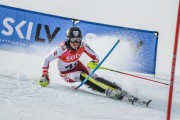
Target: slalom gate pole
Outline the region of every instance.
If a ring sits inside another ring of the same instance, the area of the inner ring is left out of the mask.
[[[160,84],[169,85],[169,84],[157,81],[147,78],[139,76],[134,75],[127,73],[114,70],[103,67],[98,68],[101,69],[102,69],[114,72],[126,75],[134,77],[139,78],[150,81],[155,82]]]
[[[175,35],[174,48],[172,61],[171,74],[171,78],[169,90],[168,104],[167,111],[167,120],[170,120],[171,116],[171,112],[172,102],[173,92],[174,78],[176,63],[177,50],[178,44],[179,29],[180,25],[180,0],[179,1],[178,9],[177,18],[176,31]]]
[[[116,72],[124,74],[123,73],[123,72],[118,71],[107,68],[103,67],[100,66],[98,69],[102,69],[106,70],[109,69],[109,71],[113,71]],[[155,77],[149,76],[147,77],[151,77],[146,79],[148,79],[152,78],[153,79],[159,79],[167,81],[169,81],[169,79],[161,78],[162,77],[157,77],[153,76]],[[91,69],[95,69],[94,68],[90,66]],[[164,83],[168,85],[170,84]],[[96,65],[94,64],[93,64],[94,66]],[[127,74],[128,74],[128,73],[124,73]],[[129,74],[129,75],[130,75],[131,74]],[[139,76],[138,75],[138,77],[139,77]]]
[[[74,89],[76,90],[81,87],[81,86],[87,82],[87,81],[95,72],[106,59],[114,49],[120,41],[121,40],[117,40],[117,41],[111,49],[103,59],[96,67],[88,76],[82,83],[81,81],[81,84]]]

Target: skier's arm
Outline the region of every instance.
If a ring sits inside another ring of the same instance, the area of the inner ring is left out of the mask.
[[[99,57],[94,51],[94,49],[93,51],[87,43],[82,43],[84,44],[85,52],[90,58],[92,58],[93,61],[98,63],[99,61]]]
[[[57,58],[59,55],[60,57],[60,55],[62,52],[62,48],[59,46],[58,46],[55,48],[46,56],[45,57],[43,61],[42,70],[42,75],[48,75],[48,71],[50,62]]]
[[[39,81],[38,81],[41,86],[46,87],[49,83],[50,81],[48,73],[49,65],[49,63],[55,59],[59,56],[61,55],[62,51],[61,47],[57,46],[59,47],[57,47],[54,49],[44,58],[42,70],[42,75]]]

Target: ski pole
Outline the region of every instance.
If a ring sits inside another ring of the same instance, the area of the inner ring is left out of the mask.
[[[97,69],[101,69],[110,71],[122,74],[134,77],[139,78],[150,81],[162,84],[166,85],[170,85],[169,84],[157,81],[147,78],[139,76],[138,76],[131,74],[123,72],[122,72],[115,70],[104,67],[103,68],[102,66]],[[87,65],[89,68],[94,69],[95,66],[98,65],[97,63],[93,63],[93,65],[91,64]]]
[[[117,42],[115,44],[107,54],[103,59],[94,69],[86,78],[82,83],[81,81],[81,84],[76,87],[75,90],[76,90],[80,87],[87,82],[87,81],[92,75],[92,74],[96,73],[95,72],[106,59],[114,49],[120,41],[121,40],[117,40]]]

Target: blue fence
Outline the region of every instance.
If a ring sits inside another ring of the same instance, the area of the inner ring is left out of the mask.
[[[68,18],[57,16],[30,11],[25,10],[6,6],[0,4],[0,49],[11,50],[15,47],[18,53],[17,48],[20,48],[27,52],[33,52],[35,51],[34,47],[38,48],[42,50],[54,47],[55,46],[66,39],[65,33],[68,28],[74,25],[80,27],[83,32],[83,36],[87,35],[88,33],[92,33],[98,36],[104,36],[102,35],[112,36],[116,36],[117,38],[127,40],[131,42],[135,49],[133,50],[137,53],[138,50],[138,53],[131,62],[134,63],[124,70],[136,72],[146,73],[151,74],[155,74],[156,58],[157,45],[158,37],[158,32],[154,31],[143,30],[130,28],[103,24],[80,20],[76,23],[75,19]],[[140,66],[136,65],[140,64]]]

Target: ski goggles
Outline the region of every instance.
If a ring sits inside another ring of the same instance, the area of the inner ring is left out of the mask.
[[[79,43],[80,43],[82,39],[83,38],[80,37],[76,38],[70,38],[70,42],[72,43],[76,43],[74,42]]]

